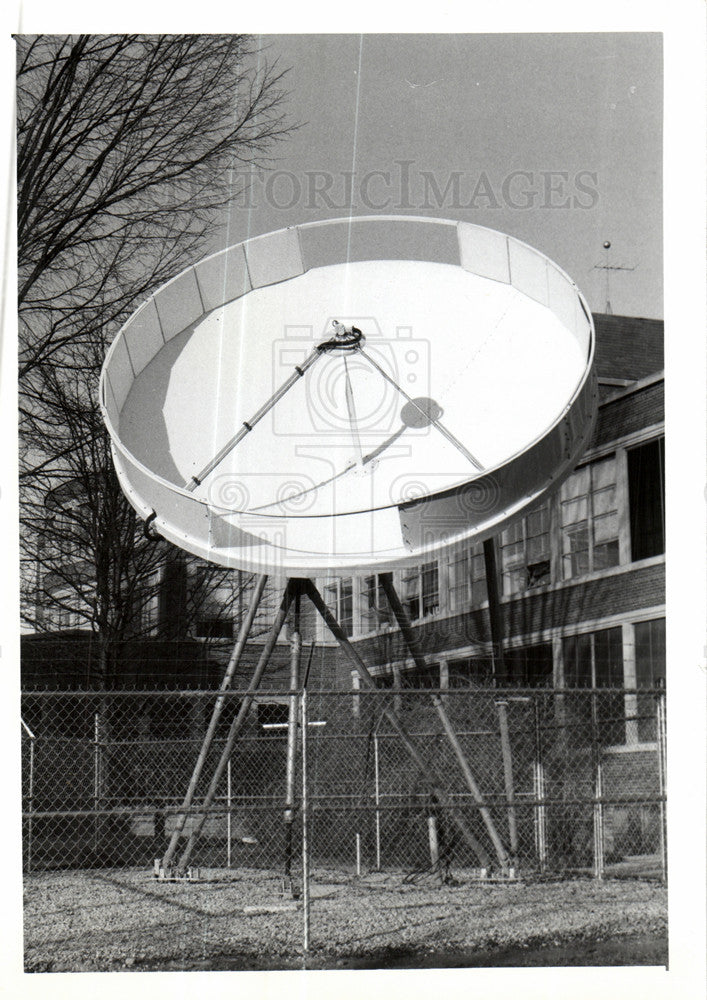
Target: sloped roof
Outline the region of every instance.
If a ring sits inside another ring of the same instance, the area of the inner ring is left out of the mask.
[[[664,334],[664,324],[662,320],[593,313],[596,335],[596,367],[598,378],[605,378],[638,380],[662,371],[664,366],[663,340]]]

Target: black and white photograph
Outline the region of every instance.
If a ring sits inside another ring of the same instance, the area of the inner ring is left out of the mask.
[[[1,652],[7,688],[9,868],[21,996],[69,989],[64,973],[132,973],[107,987],[156,989],[170,972],[176,993],[199,987],[265,997],[342,973],[341,990],[417,996],[447,984],[453,994],[556,996],[554,973],[577,973],[571,996],[701,996],[704,985],[704,625],[704,241],[690,229],[681,244],[674,206],[704,223],[704,176],[699,160],[677,181],[681,111],[674,111],[677,40],[657,19],[570,29],[541,8],[537,20],[431,29],[361,17],[365,31],[288,17],[252,32],[253,15],[175,31],[168,16],[132,33],[95,30],[95,17],[15,16],[4,39],[12,97],[7,146],[3,360],[3,518],[12,585]],[[683,41],[705,27],[698,5],[684,3]],[[699,91],[704,64],[684,66]]]

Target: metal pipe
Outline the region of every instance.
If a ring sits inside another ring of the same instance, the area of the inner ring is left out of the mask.
[[[594,874],[597,879],[602,879],[604,872],[604,840],[603,817],[603,803],[602,798],[603,788],[601,754],[601,747],[599,741],[598,712],[597,696],[594,690],[591,696],[591,726],[592,740],[591,745],[594,774],[594,795],[593,814]]]
[[[230,869],[232,865],[232,819],[231,815],[232,803],[232,786],[231,759],[229,758],[227,765],[227,794],[226,803],[227,807],[226,822],[227,844],[227,868]]]
[[[315,348],[299,366],[295,366],[295,371],[257,411],[252,415],[248,421],[244,421],[240,429],[201,470],[186,483],[184,487],[188,492],[193,492],[202,482],[227,456],[266,414],[271,411],[279,401],[298,381],[305,373],[308,368],[321,356],[322,352]]]
[[[601,762],[598,758],[596,766],[595,791],[594,818],[594,873],[596,878],[600,880],[604,878],[604,836],[603,813],[603,779]]]
[[[376,855],[376,870],[381,871],[381,847],[380,824],[380,790],[378,732],[374,732],[374,788],[375,812],[375,833]]]
[[[454,752],[467,785],[478,805],[480,814],[483,820],[502,869],[506,871],[509,866],[509,858],[470,767],[468,761],[439,694],[432,694],[430,697]],[[423,668],[427,665],[410,622],[394,587],[391,573],[382,573],[379,578],[387,599],[406,643],[418,668]]]
[[[508,805],[508,819],[510,850],[514,864],[517,864],[518,856],[518,839],[517,822],[514,795],[514,785],[511,748],[507,714],[508,704],[504,701],[497,701],[496,705],[499,719],[499,725],[503,763],[505,788]]]
[[[305,969],[310,946],[310,885],[308,809],[307,737],[308,731],[307,702],[306,685],[300,695],[301,733],[301,762],[302,796],[301,808],[302,816],[302,859],[303,881],[303,967]]]
[[[657,699],[656,710],[657,743],[658,759],[658,774],[660,801],[659,805],[660,813],[660,839],[662,880],[667,882],[667,841],[665,791],[666,785],[666,730],[665,707],[665,694],[660,694]]]
[[[436,872],[439,868],[439,845],[438,838],[437,821],[435,815],[428,815],[428,835],[430,854],[431,866]]]
[[[299,666],[301,647],[301,638],[298,628],[300,623],[296,620],[295,629],[291,637],[290,674],[290,691],[288,711],[287,745],[286,752],[286,788],[284,818],[285,826],[285,876],[291,876],[293,826],[295,802],[295,763],[298,705],[298,699],[297,688],[299,680]],[[299,604],[299,594],[294,599]],[[296,619],[300,616],[296,613]]]
[[[28,824],[27,851],[27,873],[31,872],[32,858],[33,815],[34,807],[34,760],[35,738],[31,735],[30,744],[29,779],[28,786],[28,809],[29,813]]]
[[[242,656],[267,580],[267,575],[260,575],[257,579],[246,617],[242,623],[240,630],[220,686],[219,693],[214,706],[211,717],[182,805],[184,812],[179,814],[166,852],[162,861],[162,867],[166,868],[171,864],[187,819],[188,811],[192,804],[197,785],[213,741],[220,716],[226,699],[224,693],[231,685],[233,676]]]
[[[488,853],[476,838],[470,829],[459,809],[453,806],[434,771],[429,767],[421,756],[396,713],[389,708],[384,708],[383,713],[395,730],[404,746],[433,792],[438,803],[448,810],[467,843],[479,859],[482,867],[488,867],[490,860]],[[325,603],[315,585],[310,579],[305,582],[305,592],[336,639],[342,650],[368,687],[377,690],[374,680],[365,663],[349,641],[342,628]]]
[[[94,853],[98,851],[100,835],[99,827],[100,821],[98,815],[100,808],[100,750],[99,746],[100,730],[100,716],[97,711],[94,715],[94,744],[93,792],[94,790],[93,801],[94,811],[96,815],[94,823]]]
[[[357,877],[361,877],[361,836],[358,831],[355,835],[356,868],[356,873]]]
[[[285,621],[294,593],[294,581],[288,581],[279,609],[269,633],[245,695],[241,703],[238,714],[232,722],[221,756],[204,799],[202,811],[196,815],[189,839],[180,860],[180,868],[185,868],[187,864],[206,817],[206,812],[210,807],[227,762],[231,755],[235,740],[244,725],[254,697]]]

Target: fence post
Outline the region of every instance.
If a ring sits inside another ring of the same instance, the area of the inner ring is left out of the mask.
[[[100,841],[100,804],[101,765],[100,754],[100,712],[94,712],[94,720],[93,787],[94,827],[94,854],[98,853]]]
[[[376,870],[381,871],[381,841],[380,818],[380,789],[379,756],[378,726],[374,734],[374,776],[375,816],[375,833],[376,855]]]
[[[591,743],[594,785],[593,830],[594,877],[600,880],[604,877],[604,847],[603,806],[603,781],[601,757],[601,749],[598,737],[596,693],[591,693],[592,714],[592,736]]]
[[[229,757],[227,764],[227,772],[226,809],[227,807],[226,820],[227,850],[227,868],[230,869],[232,865],[232,857],[231,855],[232,847],[231,843],[232,839],[232,820],[231,816],[232,800],[231,767],[231,758]]]
[[[27,869],[28,873],[31,872],[33,820],[32,818],[33,808],[34,768],[34,737],[30,742],[29,788],[29,798],[28,805],[29,809],[28,830],[28,842]]]
[[[303,898],[303,968],[306,968],[307,959],[310,945],[310,877],[309,854],[309,831],[308,827],[309,817],[307,754],[308,722],[307,713],[307,694],[305,686],[300,693],[301,767],[302,791],[301,807],[302,821],[302,866]]]
[[[544,767],[542,756],[541,738],[539,718],[538,695],[533,698],[535,730],[535,759],[533,769],[534,792],[536,803],[534,811],[535,842],[540,871],[545,872],[547,861],[546,812],[546,807],[540,803],[544,800],[545,794]]]
[[[518,866],[518,843],[517,820],[515,806],[512,755],[507,715],[508,703],[502,700],[496,700],[496,706],[498,715],[505,785],[511,859],[514,867]]]
[[[660,801],[659,805],[660,811],[660,833],[661,867],[663,881],[667,882],[667,840],[665,795],[666,785],[666,740],[665,693],[658,694],[656,706],[656,715],[658,771]]]
[[[26,870],[30,874],[32,863],[32,848],[34,797],[34,779],[35,735],[26,724],[22,718],[21,723],[30,741],[28,791],[27,801],[28,807],[27,850],[27,865]]]

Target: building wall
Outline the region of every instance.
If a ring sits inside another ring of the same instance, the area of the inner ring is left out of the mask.
[[[647,680],[661,685],[664,675],[665,567],[663,513],[663,376],[654,374],[625,387],[610,387],[605,393],[591,445],[572,477],[541,509],[531,514],[496,539],[501,588],[507,680],[517,683],[647,686]],[[467,546],[426,565],[422,572],[405,570],[394,574],[395,585],[414,622],[415,632],[430,669],[426,682],[446,687],[457,663],[465,659],[470,680],[490,679],[492,652],[482,546]],[[374,594],[373,578],[319,581],[331,607],[343,619],[356,647],[382,683],[415,675],[415,667],[395,626],[384,621],[387,609],[384,596]],[[372,629],[370,605],[376,603],[382,624]],[[339,656],[339,670],[350,676],[349,665]],[[653,648],[646,651],[646,634],[654,635]],[[321,628],[319,641],[331,641],[327,631]],[[609,642],[614,652],[599,654]],[[620,657],[620,665],[612,665],[611,656]],[[465,580],[460,587],[460,566]]]

